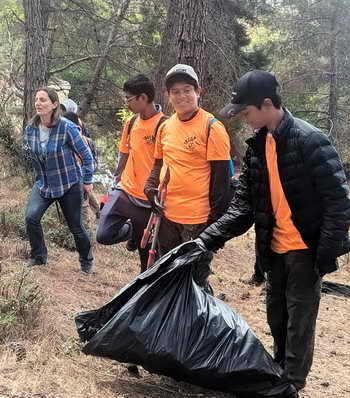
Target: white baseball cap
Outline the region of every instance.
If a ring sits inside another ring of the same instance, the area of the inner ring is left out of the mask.
[[[78,105],[71,99],[68,98],[61,101],[61,104],[65,107],[66,111],[66,112],[70,112],[77,113],[78,109]]]
[[[199,87],[199,80],[198,76],[194,70],[190,65],[182,64],[177,64],[171,68],[167,73],[165,78],[165,82],[167,82],[172,76],[177,75],[185,75],[191,77],[197,84]]]

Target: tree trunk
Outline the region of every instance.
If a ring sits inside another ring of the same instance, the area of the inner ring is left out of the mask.
[[[328,112],[329,124],[328,126],[329,132],[335,139],[335,132],[337,120],[337,99],[338,95],[337,82],[337,37],[339,32],[338,21],[338,8],[335,4],[335,10],[332,19],[331,25],[330,46],[330,77],[329,100],[329,107]]]
[[[118,32],[119,26],[127,11],[129,6],[130,0],[123,0],[119,9],[114,15],[111,20],[111,25],[107,40],[106,45],[101,54],[101,55],[96,64],[93,76],[89,85],[84,95],[79,107],[79,116],[84,119],[90,110],[93,101],[97,90],[102,73],[106,65],[110,49],[114,42],[115,37]]]
[[[206,79],[206,64],[205,49],[207,44],[208,2],[207,0],[178,0],[180,12],[178,24],[177,44],[178,50],[178,63],[184,63],[192,66],[198,75],[201,85]]]
[[[168,105],[168,95],[164,84],[166,72],[174,65],[174,59],[176,59],[176,47],[174,38],[176,34],[176,21],[178,21],[179,9],[179,5],[178,0],[169,0],[167,11],[167,15],[161,38],[160,54],[158,71],[155,76],[156,102],[160,104],[165,113],[169,112]]]
[[[33,114],[34,110],[35,93],[38,88],[47,85],[48,77],[48,53],[50,46],[48,23],[49,16],[48,7],[50,4],[50,0],[23,0],[25,20],[25,34],[26,38],[25,49],[24,93],[24,106],[23,125],[26,125]]]

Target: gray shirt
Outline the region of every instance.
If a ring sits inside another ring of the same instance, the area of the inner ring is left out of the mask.
[[[39,136],[41,149],[43,153],[46,153],[47,148],[47,144],[49,139],[50,128],[45,126],[44,125],[40,123],[39,126]]]

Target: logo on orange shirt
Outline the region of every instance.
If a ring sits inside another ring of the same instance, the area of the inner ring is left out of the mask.
[[[184,141],[184,145],[186,149],[192,152],[195,151],[197,145],[199,145],[200,144],[196,141],[197,137],[195,136],[188,136],[190,137],[186,137]]]
[[[144,138],[143,136],[145,143],[149,145],[154,144],[155,140],[155,139],[154,135],[150,135],[148,136],[144,136]]]

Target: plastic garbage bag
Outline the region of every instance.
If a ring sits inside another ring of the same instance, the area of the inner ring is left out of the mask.
[[[323,280],[322,283],[321,287],[321,291],[322,293],[334,295],[342,297],[350,297],[350,286],[344,284],[333,282]]]
[[[163,375],[211,389],[227,392],[234,392],[240,397],[289,397],[295,393],[294,387],[280,377],[282,371],[265,349],[245,321],[226,304],[208,294],[193,281],[192,270],[206,260],[211,253],[202,251],[192,242],[188,242],[171,251],[156,262],[154,266],[137,277],[119,292],[105,305],[97,310],[79,313],[75,319],[78,332],[81,339],[88,342],[83,349],[84,354],[110,358],[122,362],[140,365],[150,372]]]

